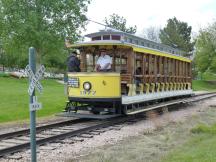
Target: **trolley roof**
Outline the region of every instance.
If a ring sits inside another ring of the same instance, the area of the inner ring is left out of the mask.
[[[113,45],[123,48],[131,48],[136,52],[145,53],[155,55],[162,56],[179,60],[188,62],[192,62],[189,58],[181,56],[181,55],[186,53],[178,49],[173,48],[163,44],[158,43],[145,39],[126,33],[120,31],[106,30],[108,31],[103,31],[105,30],[94,33],[92,33],[87,35],[85,35],[93,40],[85,42],[80,42],[73,44],[66,43],[66,47],[69,48],[77,48],[89,46],[115,46]],[[144,45],[151,45],[151,47],[147,47]],[[103,40],[105,35],[107,40]],[[111,39],[114,36],[116,40]],[[156,48],[151,48],[154,47]]]

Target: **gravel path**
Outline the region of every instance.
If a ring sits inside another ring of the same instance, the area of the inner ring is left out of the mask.
[[[97,149],[103,148],[103,147],[115,145],[121,141],[129,139],[132,137],[137,137],[140,135],[152,133],[157,130],[166,126],[170,123],[179,123],[184,122],[190,119],[191,117],[199,115],[208,110],[208,107],[213,108],[216,104],[216,96],[215,98],[209,99],[192,105],[187,107],[187,108],[176,111],[172,111],[163,115],[147,120],[140,121],[135,123],[136,124],[128,125],[124,126],[121,130],[113,130],[107,131],[98,135],[96,135],[92,138],[87,138],[82,142],[77,142],[73,143],[74,139],[67,139],[63,141],[66,143],[53,143],[48,146],[40,147],[40,151],[38,148],[38,161],[43,162],[47,162],[76,161],[80,161],[79,159],[83,159],[81,161],[89,161],[85,160],[85,156],[93,153]],[[8,162],[16,161],[30,161],[30,151],[26,151],[26,152],[14,154],[14,159],[0,159],[0,161],[10,161]]]

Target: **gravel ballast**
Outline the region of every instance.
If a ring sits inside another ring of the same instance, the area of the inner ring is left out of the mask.
[[[206,113],[207,115],[209,110],[214,110],[216,102],[216,97],[200,102],[198,102],[185,108],[174,111],[169,112],[159,116],[149,119],[140,121],[130,125],[125,125],[119,130],[109,130],[99,135],[94,135],[93,138],[85,138],[83,142],[79,142],[79,137],[74,144],[75,139],[66,139],[59,143],[52,143],[43,147],[39,147],[37,150],[38,152],[37,157],[39,162],[46,162],[53,161],[51,162],[68,161],[92,161],[92,159],[91,154],[94,154],[95,152],[100,153],[106,148],[111,148],[117,144],[122,143],[120,142],[125,141],[147,134],[148,136],[155,133],[159,134],[161,129],[162,130],[170,126],[168,124],[174,124],[174,128],[178,128],[179,123],[181,124],[186,123],[191,120],[197,120],[199,116],[201,116]],[[8,162],[17,161],[30,161],[30,150],[21,153],[17,153],[12,156],[8,158],[0,159],[0,161],[10,161]],[[209,118],[206,114],[206,120],[201,119],[206,122],[211,122],[216,120],[207,119]],[[188,129],[193,126],[196,122],[194,124],[188,125]],[[147,138],[147,136],[144,137]]]

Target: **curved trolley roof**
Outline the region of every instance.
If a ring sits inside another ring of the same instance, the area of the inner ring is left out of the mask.
[[[133,51],[144,53],[148,53],[150,54],[162,56],[180,60],[182,61],[191,62],[189,58],[181,56],[186,54],[186,53],[178,49],[162,44],[158,43],[130,34],[119,31],[108,30],[105,30],[94,33],[92,33],[85,36],[91,38],[91,41],[84,42],[80,42],[73,44],[67,44],[65,45],[69,48],[77,48],[87,46],[111,46],[115,45],[120,46],[123,48],[125,47],[129,47],[133,49]]]

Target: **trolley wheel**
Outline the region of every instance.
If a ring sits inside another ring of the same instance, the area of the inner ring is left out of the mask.
[[[73,102],[69,102],[66,104],[65,111],[68,112],[74,111],[76,114],[77,110],[77,103]]]
[[[100,112],[95,110],[92,110],[91,112],[96,115],[100,114]]]
[[[127,109],[124,105],[121,109],[121,114],[126,115],[127,113]]]

